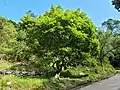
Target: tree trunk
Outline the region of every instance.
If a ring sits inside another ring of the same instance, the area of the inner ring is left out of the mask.
[[[55,78],[60,78],[60,73],[59,73],[55,75]]]

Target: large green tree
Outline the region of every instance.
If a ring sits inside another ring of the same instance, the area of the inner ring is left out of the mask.
[[[82,12],[78,9],[79,10],[62,10],[64,9],[59,6],[57,7],[52,6],[50,10],[41,15],[37,18],[31,17],[31,15],[29,14],[25,15],[22,19],[21,26],[27,33],[27,40],[26,38],[27,44],[30,48],[31,46],[31,50],[33,54],[41,59],[41,62],[45,62],[43,64],[47,65],[51,65],[56,71],[56,74],[59,74],[62,70],[63,68],[66,69],[70,66],[75,67],[81,63],[82,61],[87,59],[87,57],[92,57],[96,58],[98,56],[99,52],[99,42],[96,36],[95,27],[93,23],[91,21],[86,15],[86,14]]]

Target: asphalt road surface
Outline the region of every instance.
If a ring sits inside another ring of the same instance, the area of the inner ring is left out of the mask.
[[[78,90],[120,90],[120,74],[118,74],[114,76],[104,80],[97,82],[87,86],[80,89],[75,89]]]

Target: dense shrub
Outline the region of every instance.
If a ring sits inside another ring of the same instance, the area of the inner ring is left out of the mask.
[[[65,76],[67,78],[62,78],[58,79],[52,78],[47,82],[44,83],[44,89],[42,90],[47,90],[45,89],[50,90],[70,90],[72,88],[82,85],[86,85],[91,83],[102,79],[111,76],[109,75],[114,75],[116,72],[114,68],[110,65],[108,61],[106,61],[105,63],[104,61],[104,66],[105,70],[103,70],[103,67],[99,64],[94,67],[92,66],[86,67],[88,66],[84,67],[86,66],[78,66],[78,67],[74,69],[70,69],[70,70],[60,74],[63,76],[61,77]],[[96,62],[97,64],[97,61]]]

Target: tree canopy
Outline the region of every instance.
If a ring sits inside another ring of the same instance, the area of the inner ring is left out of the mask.
[[[10,21],[5,18],[1,17],[0,18],[0,53],[5,53],[7,49],[7,51],[8,51],[12,49],[11,47],[12,47],[13,42],[17,41],[16,40],[16,34],[17,34],[16,30],[14,26],[11,22],[8,22]]]
[[[75,67],[80,64],[84,59],[85,61],[87,57],[94,57],[96,58],[99,54],[99,42],[96,35],[97,35],[95,31],[96,28],[89,18],[87,17],[85,13],[81,12],[78,8],[78,10],[62,10],[64,9],[59,6],[57,7],[52,6],[50,10],[51,11],[47,11],[42,15],[36,18],[33,17],[29,14],[26,15],[22,18],[21,27],[23,27],[27,33],[27,40],[26,38],[27,44],[31,49],[34,54],[35,55],[40,58],[43,58],[44,61],[42,62],[47,62],[47,65],[52,64],[53,68],[56,70],[56,74],[57,73],[61,72],[62,68],[67,69],[67,67],[71,66]]]
[[[119,57],[120,53],[119,55],[120,49],[120,30],[119,32],[120,28],[119,30],[120,26],[120,21],[118,20],[112,19],[108,19],[108,20],[103,22],[102,25],[104,28],[104,30],[102,30],[98,31],[98,35],[100,43],[101,43],[100,46],[100,61],[102,62],[106,56],[107,57],[108,57],[110,61],[117,60],[115,61],[119,60]]]

